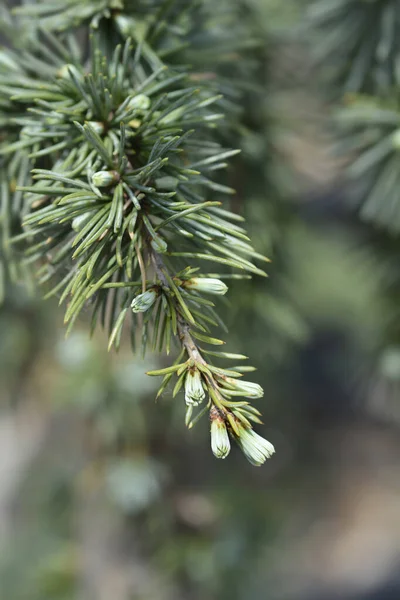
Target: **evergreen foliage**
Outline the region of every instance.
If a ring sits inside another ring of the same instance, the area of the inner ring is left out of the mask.
[[[314,0],[310,3],[308,24],[315,39],[313,51],[321,73],[322,81],[327,82],[335,95],[340,94],[337,108],[338,154],[347,166],[347,178],[351,202],[359,211],[361,218],[393,233],[398,233],[400,228],[400,204],[398,192],[399,172],[398,163],[400,114],[397,89],[400,79],[400,48],[399,44],[400,22],[399,4],[397,0],[341,0],[332,2],[328,0]]]
[[[65,317],[68,333],[83,309],[92,309],[92,331],[99,320],[108,330],[110,347],[119,347],[125,323],[129,323],[132,347],[179,353],[171,366],[148,374],[164,377],[158,394],[174,379],[174,396],[185,389],[186,424],[190,429],[204,413],[210,413],[212,448],[216,456],[224,459],[230,451],[228,432],[252,463],[260,466],[275,449],[253,431],[251,422],[260,423],[260,412],[246,400],[263,397],[262,387],[241,378],[253,368],[241,365],[230,368],[213,363],[228,360],[241,363],[245,356],[211,350],[225,342],[213,336],[213,327],[224,326],[209,296],[224,295],[228,289],[224,281],[266,274],[256,263],[268,260],[254,250],[238,216],[222,206],[223,197],[234,192],[219,174],[238,151],[221,146],[217,126],[225,110],[235,110],[232,101],[224,101],[215,74],[200,73],[185,64],[185,43],[190,45],[197,23],[207,22],[207,4],[165,0],[144,2],[78,1],[27,4],[15,12],[15,29],[22,31],[28,19],[36,19],[28,43],[0,52],[1,166],[2,245],[14,279],[29,265],[34,265],[39,284],[51,284],[45,296],[60,296],[60,303],[67,302]],[[206,52],[205,64],[209,63],[210,41],[208,33],[195,47]],[[24,249],[24,260],[10,260],[11,248]],[[195,415],[196,406],[204,404]]]
[[[361,218],[396,235],[400,230],[400,203],[398,191],[400,182],[399,157],[400,139],[400,112],[397,100],[361,96],[348,101],[348,105],[340,109],[337,116],[338,138],[337,155],[348,157],[347,176],[351,201],[359,211]]]
[[[4,446],[2,532],[7,517],[0,567],[1,588],[7,600],[112,597],[257,599],[328,597],[342,572],[341,596],[357,594],[357,567],[350,579],[347,560],[333,577],[314,557],[337,545],[336,529],[324,525],[341,522],[343,503],[358,516],[360,502],[347,499],[363,497],[378,507],[390,532],[397,423],[399,419],[400,361],[397,174],[398,104],[394,60],[397,38],[383,32],[381,14],[393,3],[372,1],[206,0],[199,2],[70,2],[21,0],[18,12],[7,12],[0,1],[0,28],[11,41],[0,53],[1,249],[7,279],[30,281],[31,271],[54,302],[37,302],[12,285],[0,310],[0,372],[4,428],[15,415],[16,443]],[[184,410],[190,427],[204,411],[209,413],[212,454],[225,459],[235,442],[252,464],[261,464],[274,449],[248,426],[259,415],[250,405],[263,390],[248,378],[245,358],[194,336],[221,337],[214,329],[222,316],[235,325],[221,338],[252,358],[260,370],[256,380],[268,389],[267,420],[280,447],[277,459],[251,476],[245,460],[213,465],[200,426],[186,435],[181,424]],[[119,349],[119,355],[110,359],[100,331],[93,344],[84,330],[91,318],[108,330],[110,347]],[[54,298],[63,299],[71,335],[62,340]],[[376,528],[365,529],[365,519],[356,519],[353,533],[364,548],[369,532],[375,544]],[[265,268],[260,254],[274,255],[269,286],[258,270]],[[253,244],[241,237],[239,214],[246,217]],[[130,336],[137,356],[147,346],[146,369],[129,351]],[[338,160],[330,161],[328,144],[336,136]],[[342,206],[349,195],[363,222]],[[115,267],[115,273],[96,290],[103,273]],[[151,152],[161,152],[148,178]],[[165,390],[155,406],[158,378]],[[384,42],[389,50],[386,61],[377,46]],[[377,472],[383,501],[376,503]],[[127,197],[118,216],[120,188]],[[39,423],[46,433],[33,444]],[[25,463],[16,467],[15,456],[25,456]],[[234,208],[234,219],[219,210]],[[390,534],[386,548],[397,547]],[[118,78],[126,54],[126,72]]]

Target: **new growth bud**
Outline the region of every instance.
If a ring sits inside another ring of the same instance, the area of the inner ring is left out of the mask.
[[[206,394],[203,388],[201,375],[199,371],[195,368],[190,368],[187,373],[185,381],[185,401],[188,406],[191,405],[197,406],[199,404],[204,400]]]
[[[165,253],[167,250],[167,244],[165,240],[160,236],[156,234],[151,240],[151,245],[154,250],[159,253]]]
[[[186,288],[195,290],[201,292],[217,295],[225,295],[228,290],[228,288],[225,283],[218,279],[210,278],[193,278],[188,280],[183,284]]]
[[[249,462],[255,466],[261,466],[269,458],[274,454],[275,450],[273,445],[268,441],[259,435],[252,429],[246,428],[240,424],[237,424],[239,432],[239,436],[235,436],[237,442]]]
[[[129,101],[127,105],[127,109],[130,110],[136,109],[141,110],[145,110],[149,109],[151,102],[149,97],[143,94],[139,94],[139,95],[132,97]]]
[[[155,303],[157,296],[156,290],[149,290],[139,295],[134,298],[131,304],[131,308],[134,313],[138,313],[145,312]]]
[[[214,407],[210,412],[211,426],[211,445],[212,451],[215,457],[221,459],[225,459],[229,455],[231,447],[227,428],[224,420],[219,413]]]
[[[252,382],[241,380],[233,379],[229,381],[234,384],[238,391],[242,393],[244,397],[251,399],[261,399],[264,395],[264,390],[259,384]]]
[[[108,187],[115,183],[119,180],[119,174],[115,171],[98,171],[92,175],[92,183],[97,187]]]

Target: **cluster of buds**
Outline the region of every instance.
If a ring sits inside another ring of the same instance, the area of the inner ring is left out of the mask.
[[[225,295],[229,288],[220,280],[215,278],[197,277],[182,281],[177,279],[177,283],[183,288],[214,295]],[[157,296],[156,290],[154,288],[136,296],[131,303],[132,312],[144,312],[151,308],[156,300]],[[151,246],[158,252],[163,253],[167,249],[165,241],[156,233],[151,240]],[[254,395],[248,397],[258,397],[260,396],[255,395]]]
[[[228,369],[221,369],[205,362],[204,360],[197,361],[190,358],[185,362],[181,363],[179,359],[170,367],[148,373],[155,376],[164,375],[163,390],[174,374],[178,377],[173,393],[174,398],[183,387],[184,396],[187,409],[186,416],[186,423],[190,429],[204,413],[209,412],[211,427],[211,445],[212,451],[216,458],[224,459],[229,455],[231,448],[231,438],[235,441],[251,464],[260,466],[275,453],[273,445],[254,431],[251,422],[260,423],[260,412],[246,401],[237,402],[230,399],[231,396],[240,396],[251,399],[257,399],[263,397],[263,389],[258,384],[241,380],[241,372]],[[205,403],[204,407],[192,421],[193,409],[201,404]],[[246,358],[240,355],[221,353],[226,358]]]
[[[77,0],[46,1],[21,11],[41,18],[52,31],[71,31],[66,44],[50,34],[37,36],[29,62],[23,51],[19,61],[17,50],[0,56],[1,69],[11,70],[10,80],[2,86],[0,104],[19,119],[5,119],[11,123],[5,142],[1,141],[0,154],[10,158],[10,181],[18,181],[18,202],[6,201],[7,209],[16,203],[21,209],[23,232],[15,241],[29,240],[27,263],[37,262],[40,281],[58,280],[47,296],[61,294],[61,301],[69,300],[65,316],[69,332],[85,305],[94,306],[94,324],[101,313],[109,328],[109,346],[119,347],[129,309],[132,340],[140,333],[143,354],[149,344],[169,354],[173,340],[181,345],[181,352],[173,366],[150,374],[164,376],[159,396],[174,375],[177,379],[173,395],[184,389],[187,426],[192,427],[201,416],[212,410],[211,438],[214,455],[224,459],[230,452],[230,438],[235,439],[253,464],[261,464],[273,451],[254,433],[250,422],[259,423],[260,413],[245,400],[263,397],[261,386],[241,379],[251,368],[222,369],[213,365],[209,355],[238,360],[245,357],[199,348],[198,341],[207,348],[225,344],[211,333],[222,322],[214,307],[215,296],[223,296],[229,291],[224,279],[267,275],[251,261],[267,260],[251,248],[245,229],[236,223],[242,218],[223,208],[221,200],[207,200],[211,190],[230,195],[234,190],[209,178],[210,172],[227,167],[225,160],[236,155],[238,151],[221,147],[212,134],[212,122],[224,116],[217,111],[225,105],[213,84],[194,85],[197,75],[182,65],[177,69],[175,57],[171,70],[164,63],[169,53],[164,50],[181,46],[191,29],[185,4],[193,5],[194,26],[197,3],[163,0],[136,2],[109,0],[82,2],[83,12],[78,10]],[[240,270],[240,274],[199,273],[200,268],[189,266],[193,258]],[[73,42],[76,25],[80,23],[89,35],[88,24],[99,31],[91,36],[90,48],[80,53]],[[159,6],[161,28],[148,27],[151,9]],[[105,28],[98,26],[103,17],[111,20]],[[192,419],[194,409],[202,404],[198,414]]]
[[[233,437],[251,464],[255,466],[261,466],[269,458],[274,454],[275,450],[273,445],[254,431],[251,426],[244,426],[237,418],[234,429],[229,425],[233,415],[230,415],[231,419],[225,420],[222,412],[213,406],[210,411],[211,431],[211,447],[215,458],[224,459],[229,455],[231,447],[229,434]]]

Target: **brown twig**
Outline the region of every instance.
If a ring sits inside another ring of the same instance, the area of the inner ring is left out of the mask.
[[[177,308],[177,322],[179,338],[189,357],[191,359],[196,363],[201,365],[207,368],[207,362],[202,355],[198,346],[191,334],[190,330],[191,326],[185,319]],[[165,273],[166,266],[160,255],[150,246],[149,251],[152,262],[156,273],[163,286],[170,289],[170,285],[166,276]],[[221,399],[221,403],[218,403],[217,409],[224,412],[228,412],[223,406],[223,400],[220,393],[219,388],[212,374],[203,374],[209,385],[213,390],[217,397]],[[214,406],[214,402],[211,397],[210,400]]]

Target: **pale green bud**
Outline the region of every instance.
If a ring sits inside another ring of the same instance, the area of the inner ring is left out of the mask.
[[[184,287],[196,290],[196,291],[216,295],[225,295],[228,290],[228,288],[225,283],[218,279],[210,278],[193,278],[183,283]]]
[[[131,98],[127,105],[127,109],[130,110],[136,109],[141,110],[146,110],[150,108],[151,102],[149,97],[143,94],[138,95]]]
[[[236,388],[237,392],[238,392],[245,397],[251,399],[258,399],[264,397],[264,390],[259,384],[252,382],[241,380],[242,379],[227,378],[227,381]]]
[[[131,308],[134,313],[138,313],[145,312],[155,303],[157,296],[156,290],[149,290],[139,295],[134,298],[131,304]]]
[[[205,396],[205,392],[203,388],[201,375],[197,369],[189,369],[185,381],[185,401],[188,406],[192,405],[196,406],[204,400]]]
[[[212,451],[215,457],[221,459],[225,459],[229,455],[231,447],[228,433],[226,425],[223,418],[217,413],[216,409],[212,409],[210,413],[211,423],[211,445]]]
[[[115,183],[119,180],[119,176],[117,172],[113,171],[98,171],[92,175],[92,182],[94,186],[99,187],[108,187]]]
[[[245,455],[249,462],[255,466],[261,466],[269,458],[274,454],[275,450],[273,445],[268,441],[259,435],[252,429],[246,428],[238,424],[240,435],[236,439],[238,444]]]
[[[165,240],[160,236],[156,234],[151,240],[151,245],[154,250],[159,253],[165,253],[167,250],[167,244]]]

